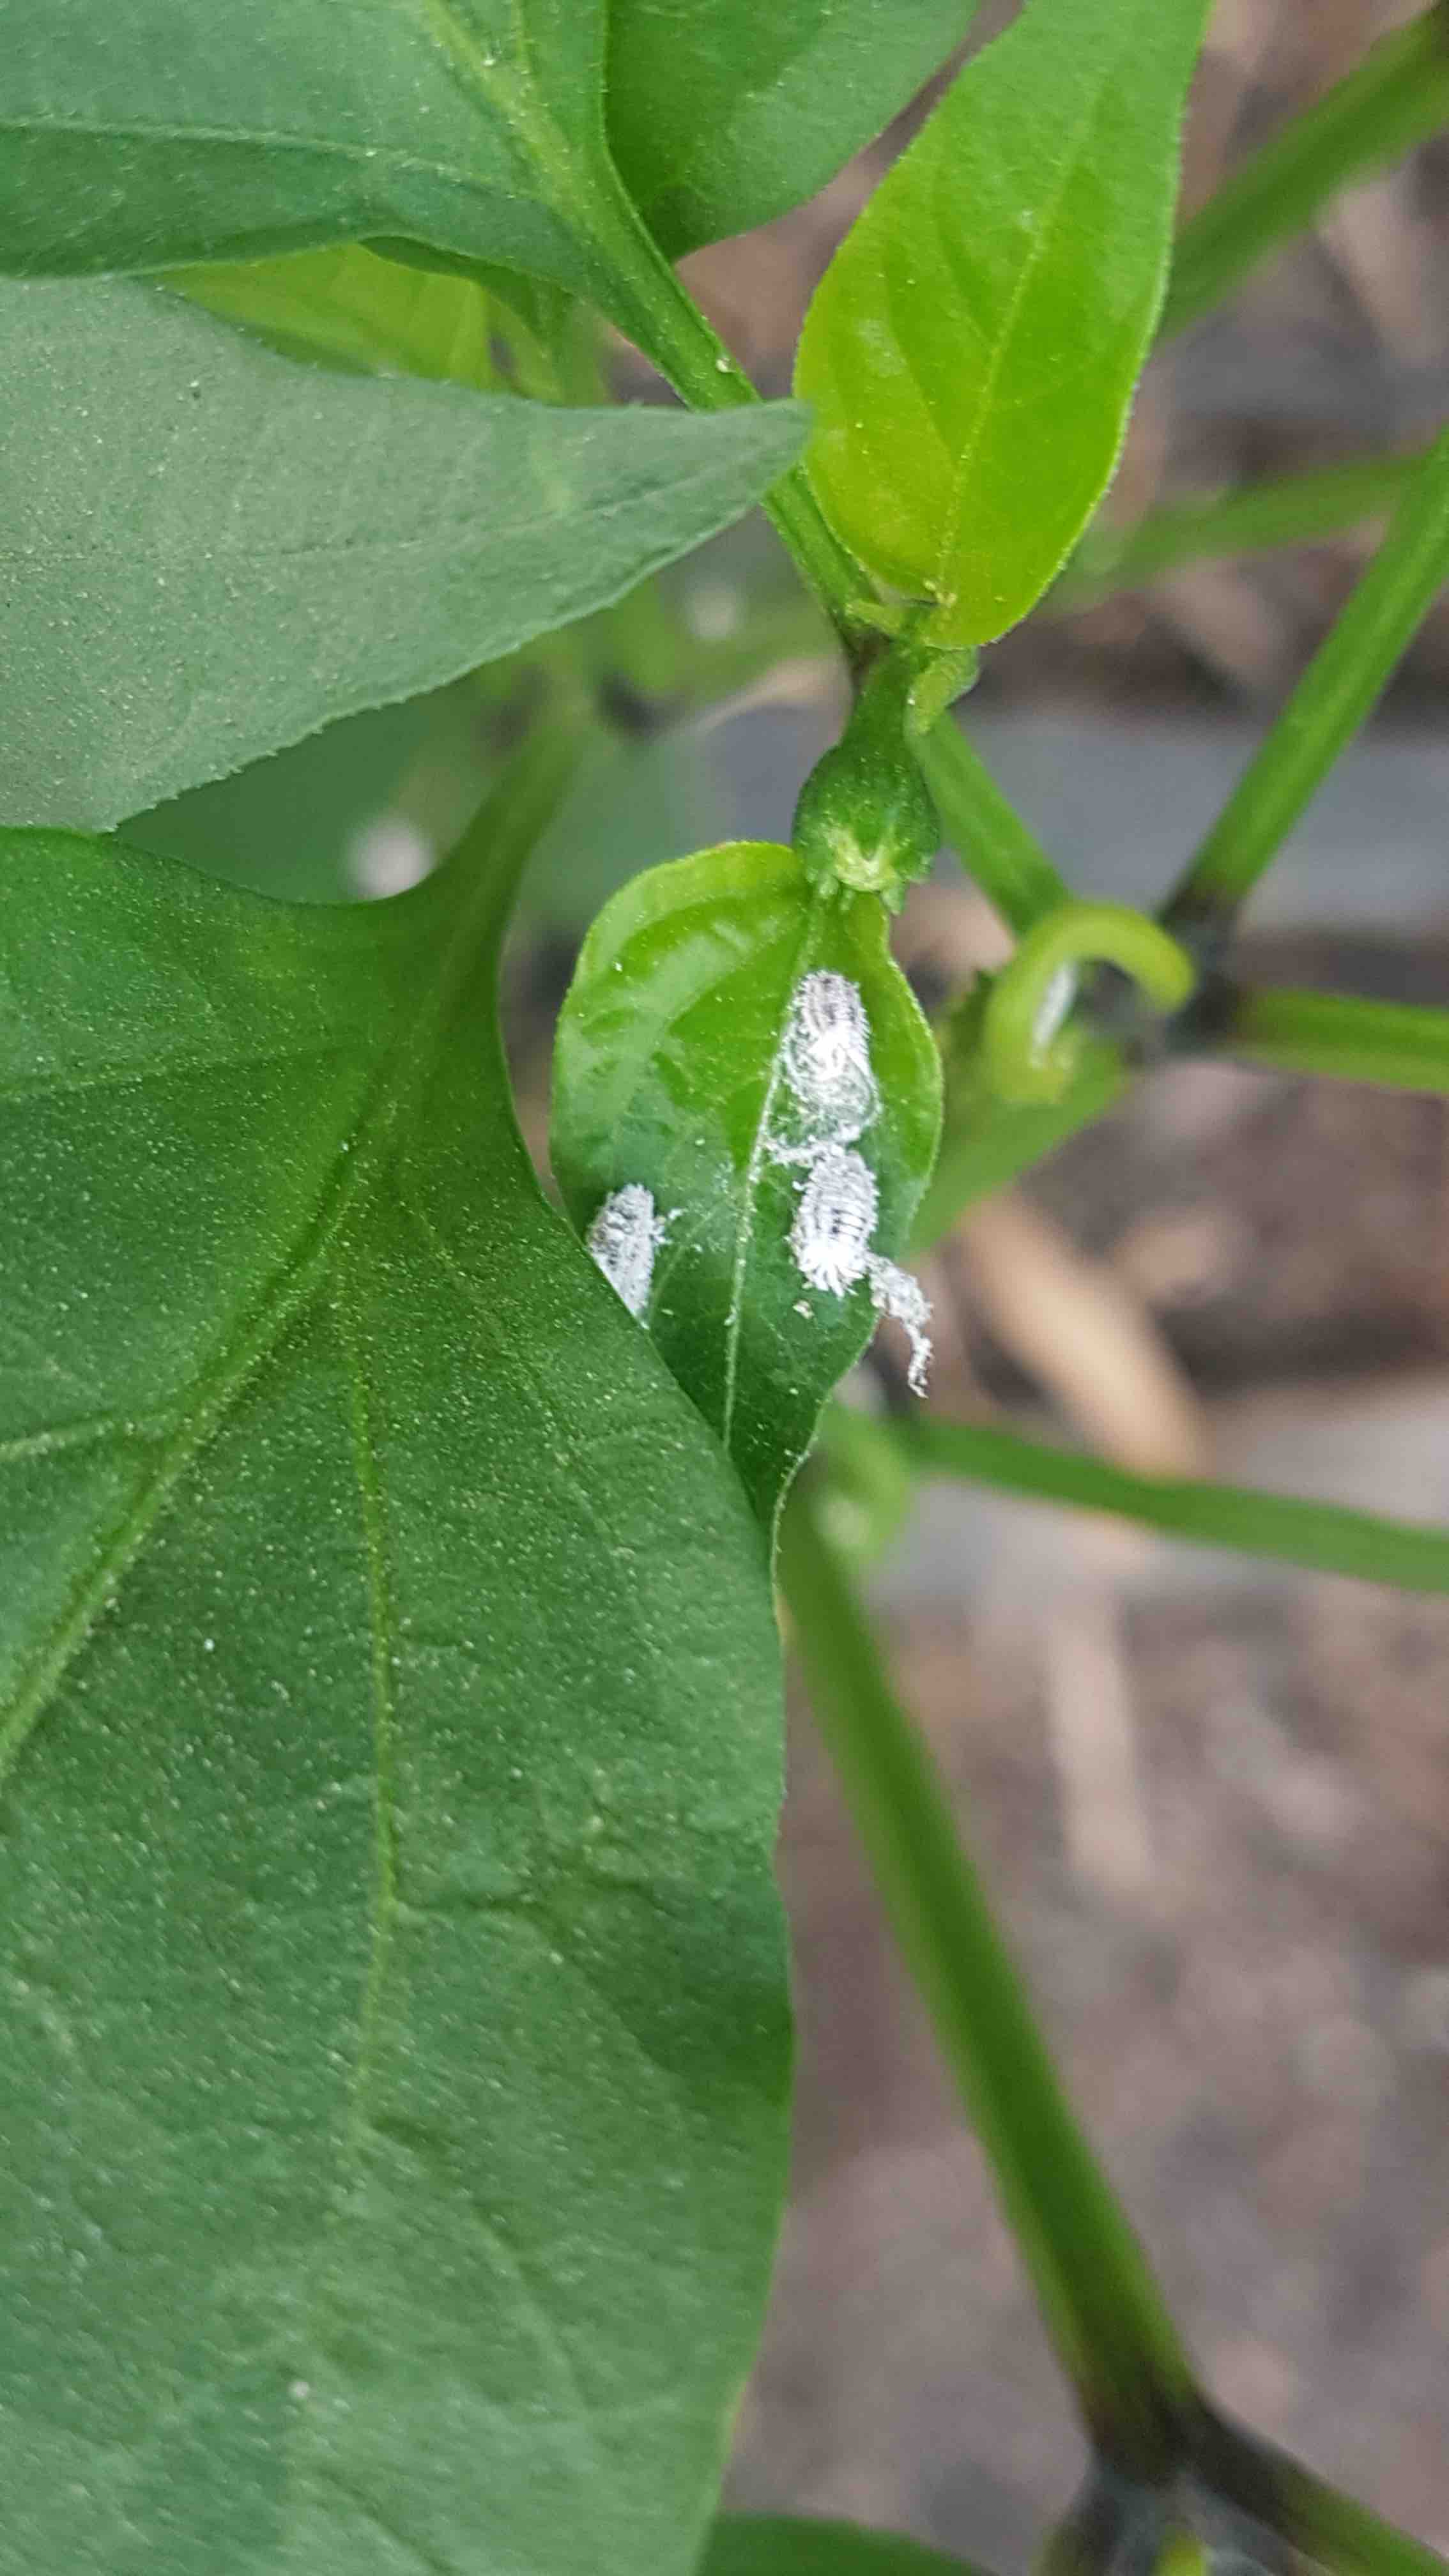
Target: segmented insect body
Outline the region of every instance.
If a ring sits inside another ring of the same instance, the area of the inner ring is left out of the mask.
[[[876,1177],[854,1144],[880,1112],[880,1093],[871,1067],[869,1023],[860,989],[842,973],[821,969],[804,976],[793,994],[783,1047],[783,1067],[794,1132],[772,1140],[770,1150],[776,1161],[807,1166],[789,1240],[796,1267],[811,1288],[838,1296],[868,1278],[875,1311],[903,1325],[912,1346],[907,1380],[914,1392],[924,1393],[932,1344],[925,1329],[932,1310],[917,1280],[870,1248],[880,1209]]]
[[[822,968],[805,975],[794,991],[783,1044],[783,1069],[790,1100],[804,1135],[801,1143],[781,1139],[775,1151],[780,1160],[808,1160],[821,1146],[853,1144],[878,1113],[881,1100],[870,1062],[869,1026],[860,990],[847,976]]]
[[[670,1220],[657,1215],[652,1192],[641,1183],[629,1183],[609,1195],[597,1211],[585,1240],[587,1249],[632,1316],[640,1319],[649,1300],[656,1252],[667,1240]]]
[[[878,1215],[878,1191],[874,1176],[862,1157],[850,1148],[833,1144],[824,1146],[812,1162],[803,1187],[790,1234],[790,1247],[797,1266],[811,1287],[840,1296],[865,1276],[869,1262],[869,1243]]]

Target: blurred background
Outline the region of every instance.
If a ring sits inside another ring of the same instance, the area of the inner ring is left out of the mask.
[[[931,1733],[1076,2095],[1220,2401],[1385,2512],[1449,2550],[1449,1604],[1180,1548],[1095,1521],[932,1482],[869,1571],[901,1689]],[[1144,1470],[1217,1476],[1449,1521],[1449,1123],[1442,1100],[1179,1063],[966,1222],[929,1266],[938,1327],[933,1400],[951,1414],[1007,1421]],[[826,1766],[800,1711],[783,1848],[802,2030],[796,2173],[767,2340],[741,2416],[731,2500],[893,2524],[1011,2574],[1070,2497],[1083,2456],[1004,2230],[883,1930]],[[973,738],[1079,891],[1155,899],[1187,856],[1349,589],[1379,530],[1372,520],[1333,541],[1198,563],[1075,615],[1055,601],[988,655],[968,712]],[[550,1030],[580,936],[602,898],[636,868],[733,835],[786,836],[797,786],[842,717],[839,673],[764,524],[756,520],[666,577],[675,626],[647,595],[570,644],[593,713],[582,774],[534,870],[509,973],[509,1024],[526,1132],[543,1158]],[[1107,515],[1114,522],[1260,478],[1413,449],[1449,415],[1449,136],[1367,183],[1151,365]],[[1449,1005],[1449,597],[1253,902],[1240,953],[1248,976]],[[412,883],[470,810],[490,761],[489,687],[475,682],[347,724],[128,827],[139,841],[294,897],[363,900]],[[1414,11],[1386,0],[1219,0],[1188,132],[1186,205]],[[802,309],[831,251],[931,95],[798,214],[686,263],[693,290],[767,391],[785,392]],[[930,1008],[1006,953],[1000,925],[949,859],[902,916],[899,951]],[[606,361],[630,399],[664,397],[622,345]],[[973,46],[1011,13],[983,7]]]

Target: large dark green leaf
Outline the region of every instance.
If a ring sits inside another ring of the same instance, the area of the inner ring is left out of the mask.
[[[732,2515],[715,2524],[699,2576],[971,2576],[965,2563],[898,2535],[873,2531],[839,2521]]]
[[[763,223],[809,197],[892,119],[967,32],[977,0],[714,0],[611,0],[608,69],[609,134],[621,171],[656,237],[672,255]]]
[[[340,240],[390,236],[530,271],[614,305],[616,238],[630,223],[602,134],[604,0],[244,0],[199,11],[194,0],[13,0],[7,12],[0,132],[0,265],[21,273],[149,270],[193,259],[242,258]]]
[[[968,28],[975,0],[613,0],[334,0],[250,0],[196,17],[193,0],[130,0],[122,16],[95,0],[11,0],[0,136],[0,265],[27,272],[138,268],[391,235],[461,256],[520,267],[603,302],[628,328],[634,309],[628,290],[621,310],[619,263],[636,268],[630,217],[603,137],[606,33],[611,139],[626,181],[671,253],[759,222],[808,196],[893,116]]]
[[[902,1249],[935,1152],[940,1120],[940,1071],[934,1041],[887,947],[886,916],[873,896],[831,902],[813,894],[793,850],[740,842],[650,871],[624,888],[601,913],[586,942],[558,1030],[552,1142],[555,1175],[578,1225],[592,1234],[607,1201],[642,1218],[645,1191],[662,1234],[651,1266],[642,1235],[633,1240],[649,1274],[631,1302],[732,1456],[764,1523],[771,1524],[783,1488],[811,1440],[824,1397],[864,1348],[888,1280],[872,1273],[869,1256],[889,1266]],[[849,987],[859,1019],[859,1047],[840,1023],[815,1056],[821,1083],[798,1086],[800,993],[814,977],[832,1006]],[[846,1216],[867,1218],[837,1286],[812,1273],[833,1267],[820,1235],[830,1205],[840,1203],[843,1157]]]
[[[1182,106],[1202,32],[1206,0],[1028,0],[1018,21],[967,65],[919,137],[888,175],[832,262],[806,316],[796,383],[817,409],[809,466],[824,512],[874,572],[912,597],[933,602],[936,639],[963,646],[992,639],[1025,614],[1062,563],[1107,487],[1162,294],[1169,254]]]
[[[661,410],[570,411],[404,379],[375,381],[296,366],[157,287],[123,281],[0,287],[0,440],[7,462],[0,502],[0,551],[11,567],[0,646],[0,821],[100,827],[287,744],[336,716],[422,692],[604,603],[741,512],[790,461],[801,436],[797,415],[774,407],[701,422]]]
[[[703,2536],[727,2422],[757,2327],[783,2165],[784,1965],[769,1863],[779,1775],[777,1646],[759,1531],[704,1425],[537,1190],[509,1116],[490,990],[511,877],[552,790],[534,771],[517,780],[453,869],[397,902],[336,912],[270,905],[104,841],[10,835],[0,870],[0,1101],[7,1208],[0,1254],[0,2136],[0,2368],[5,2576],[686,2576]]]

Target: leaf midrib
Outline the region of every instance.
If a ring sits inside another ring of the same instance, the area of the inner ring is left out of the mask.
[[[997,387],[1016,337],[1021,308],[1053,238],[1062,203],[1079,172],[1084,138],[1098,119],[1104,97],[1115,81],[1117,66],[1128,49],[1125,36],[1092,87],[1086,107],[1073,129],[1070,146],[1043,219],[1032,232],[1030,248],[1017,277],[976,404],[972,429],[952,472],[950,503],[937,552],[937,586],[943,598],[946,568],[956,555],[968,481],[984,438]],[[1133,24],[1141,12],[1133,11]]]

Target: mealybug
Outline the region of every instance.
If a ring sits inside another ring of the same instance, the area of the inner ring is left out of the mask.
[[[872,1300],[877,1312],[903,1325],[912,1349],[906,1378],[911,1391],[920,1397],[927,1393],[927,1375],[933,1347],[926,1328],[933,1310],[916,1277],[878,1255],[871,1255],[868,1263]]]
[[[669,1220],[657,1216],[652,1193],[645,1185],[634,1183],[609,1194],[596,1213],[586,1239],[586,1248],[633,1317],[641,1318],[649,1298],[656,1251],[666,1242]]]
[[[810,1165],[790,1234],[790,1247],[797,1266],[810,1286],[840,1296],[866,1274],[870,1240],[878,1215],[878,1193],[874,1176],[860,1154],[835,1144],[824,1146]]]
[[[822,969],[807,974],[794,991],[783,1044],[783,1068],[793,1105],[813,1145],[851,1145],[878,1113],[880,1100],[870,1061],[869,1026],[860,990],[850,979],[835,971]]]

